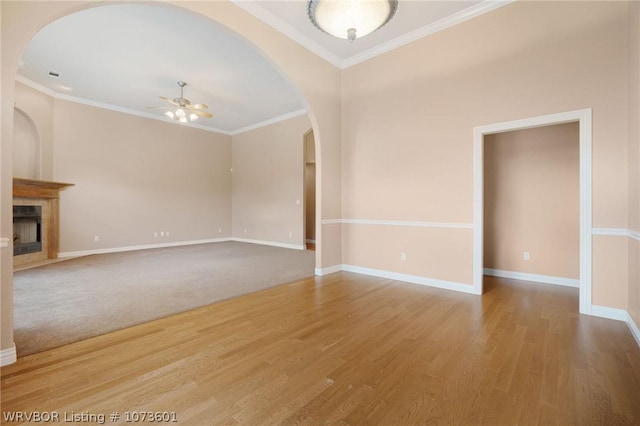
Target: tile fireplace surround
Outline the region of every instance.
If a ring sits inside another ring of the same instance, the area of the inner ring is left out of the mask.
[[[59,247],[59,192],[69,186],[74,184],[18,178],[13,178],[13,205],[34,206],[41,206],[42,210],[41,215],[41,230],[42,250],[38,252],[14,256],[14,268],[57,258]]]

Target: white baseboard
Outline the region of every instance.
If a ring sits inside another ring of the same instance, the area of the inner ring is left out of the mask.
[[[0,366],[4,366],[12,364],[16,362],[17,360],[17,354],[15,344],[12,347],[0,350]]]
[[[421,276],[405,274],[389,271],[375,269],[351,265],[343,264],[341,265],[336,265],[324,268],[315,268],[315,276],[323,276],[342,271],[390,279],[417,284],[465,293],[474,294],[473,286],[459,283],[436,279]]]
[[[315,275],[318,276],[323,276],[331,274],[342,271],[342,265],[335,265],[330,267],[322,268],[315,268]]]
[[[580,283],[579,279],[574,279],[568,278],[526,273],[502,270],[490,268],[484,268],[482,272],[486,275],[504,278],[529,281],[564,286],[578,288],[580,287]]]
[[[315,244],[316,242],[316,240],[314,239],[306,239],[306,243],[311,243]]]
[[[258,240],[247,239],[232,237],[227,237],[223,238],[186,241],[154,244],[99,249],[78,251],[62,252],[58,253],[58,258],[76,257],[97,254],[102,254],[149,249],[202,244],[218,242],[233,241],[273,246],[299,250],[304,250],[307,248],[303,245],[298,245]]]
[[[211,239],[188,241],[153,244],[120,247],[100,249],[78,251],[62,252],[58,253],[58,258],[76,257],[97,254],[101,254],[131,251],[149,249],[171,247],[219,242],[230,241],[232,238],[219,238],[217,239]]]
[[[640,329],[636,323],[634,321],[631,315],[627,312],[626,313],[626,322],[638,346],[640,346]]]
[[[302,250],[306,250],[306,247],[303,245],[289,244],[285,243],[275,242],[260,240],[248,239],[232,237],[227,240],[232,241],[243,242],[248,243],[264,245],[272,246],[291,249]]]
[[[591,310],[591,315],[604,318],[626,322],[628,315],[627,311],[623,309],[613,308],[602,306],[596,305],[592,305]]]
[[[474,290],[473,286],[464,284],[414,275],[404,274],[395,272],[342,264],[342,270],[344,271],[385,278],[433,287],[467,293],[474,294]]]
[[[613,308],[595,305],[592,305],[591,310],[591,315],[604,318],[621,321],[625,322],[629,328],[631,333],[640,348],[640,329],[633,319],[629,312],[623,309]]]

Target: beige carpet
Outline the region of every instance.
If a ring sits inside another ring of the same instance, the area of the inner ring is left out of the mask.
[[[314,252],[288,249],[237,242],[215,243],[88,256],[14,273],[14,329],[18,356],[22,356],[105,333],[226,299],[312,276],[314,269]]]

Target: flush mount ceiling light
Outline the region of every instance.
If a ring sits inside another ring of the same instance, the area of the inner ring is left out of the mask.
[[[398,0],[309,0],[307,6],[308,15],[312,23],[320,30],[336,37],[349,40],[350,42],[370,34],[384,25],[394,16],[398,5]]]
[[[149,107],[146,108],[160,110],[167,109],[165,115],[174,120],[184,123],[190,122],[199,118],[197,117],[210,118],[214,116],[204,110],[208,109],[208,106],[204,104],[192,104],[188,99],[184,98],[183,91],[187,83],[182,81],[177,81],[180,88],[180,97],[176,98],[172,100],[163,96],[159,98],[173,106]]]

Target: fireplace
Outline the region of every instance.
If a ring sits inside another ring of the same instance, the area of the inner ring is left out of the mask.
[[[31,205],[13,205],[13,240],[14,256],[42,251],[42,207]]]
[[[20,268],[31,265],[42,264],[58,257],[59,241],[59,192],[73,184],[18,178],[13,178],[14,248],[13,266]]]

